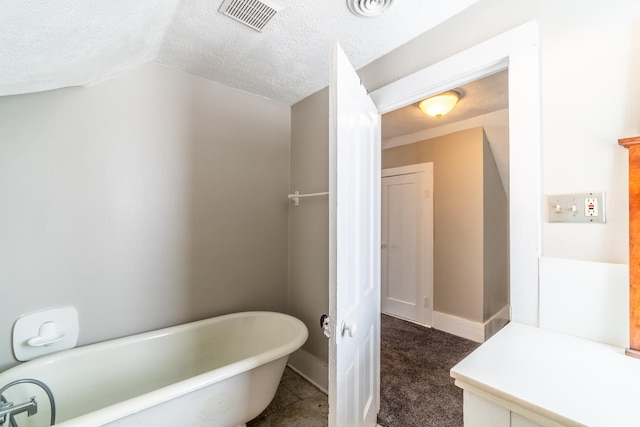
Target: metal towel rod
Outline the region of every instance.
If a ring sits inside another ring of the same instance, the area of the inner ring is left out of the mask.
[[[306,194],[299,194],[299,191],[296,191],[292,194],[288,194],[288,199],[293,200],[294,202],[294,206],[299,206],[299,199],[305,197],[312,197],[317,196],[328,195],[329,193],[330,192],[325,192]]]

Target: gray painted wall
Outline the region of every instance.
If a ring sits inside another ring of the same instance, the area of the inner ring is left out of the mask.
[[[262,309],[285,311],[287,295],[288,214],[290,107],[157,65],[148,65],[93,86],[0,98],[0,280],[3,304],[0,314],[0,370],[14,364],[10,342],[12,325],[19,316],[33,311],[71,305],[80,311],[80,345],[234,311]]]
[[[483,212],[483,276],[484,280],[483,295],[483,321],[487,321],[500,310],[509,304],[509,203],[500,176],[496,162],[485,133],[483,131],[483,185],[484,189]]]
[[[329,223],[328,197],[323,196],[303,199],[297,208],[290,204],[289,253],[289,313],[304,321],[309,330],[309,339],[303,348],[322,361],[328,362],[328,341],[319,326],[320,315],[329,311]],[[297,190],[303,193],[328,192],[329,180],[328,148],[329,134],[329,91],[325,89],[292,106],[291,113],[292,126],[291,135],[291,192]]]

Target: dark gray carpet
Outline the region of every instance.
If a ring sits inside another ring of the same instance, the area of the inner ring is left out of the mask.
[[[456,387],[449,373],[452,367],[479,346],[478,343],[433,329],[427,328],[386,315],[382,315],[381,330],[381,407],[378,417],[378,424],[387,427],[463,427],[462,404],[462,390]]]

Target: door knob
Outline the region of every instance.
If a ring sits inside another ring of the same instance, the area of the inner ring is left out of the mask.
[[[327,314],[323,314],[321,317],[320,321],[320,325],[323,330],[324,335],[328,338],[332,337],[331,336],[330,327],[330,318]]]
[[[355,323],[347,324],[343,321],[341,327],[341,332],[343,337],[347,331],[350,337],[354,337],[356,333],[357,328]]]

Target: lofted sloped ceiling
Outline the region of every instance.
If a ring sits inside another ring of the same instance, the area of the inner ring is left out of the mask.
[[[70,86],[87,85],[155,60],[180,0],[59,0],[51,1],[29,0],[1,0],[0,5],[0,96],[41,91]]]
[[[429,0],[395,0],[386,14],[375,18],[359,18],[350,13],[345,0],[273,0],[283,7],[260,33],[219,13],[220,0],[60,0],[45,2],[38,0],[2,0],[0,4],[0,95],[9,95],[91,84],[152,61],[291,105],[327,85],[329,48],[332,41],[339,41],[355,67],[360,68],[473,4],[478,0],[451,0],[444,2]]]

